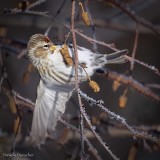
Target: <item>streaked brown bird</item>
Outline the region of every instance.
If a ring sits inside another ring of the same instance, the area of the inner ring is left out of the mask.
[[[30,37],[27,48],[29,59],[32,64],[36,67],[41,77],[37,91],[37,96],[32,123],[32,126],[30,134],[30,141],[34,146],[39,146],[44,143],[47,136],[52,137],[54,131],[58,120],[61,115],[65,112],[65,108],[66,104],[70,97],[74,89],[75,85],[75,74],[74,65],[68,66],[64,60],[64,57],[60,53],[61,45],[54,45],[50,39],[46,36],[41,34],[36,34]],[[85,64],[86,68],[85,69],[88,74],[88,76],[92,76],[96,70],[102,68],[107,64],[116,63],[122,63],[127,62],[124,55],[128,52],[125,50],[119,51],[108,55],[104,54],[96,54],[91,51],[87,49],[82,47],[78,47],[78,60],[80,64]],[[78,77],[80,82],[87,80],[86,74],[82,66],[80,65],[78,67]],[[69,53],[72,58],[74,63],[74,53],[71,45],[69,48]]]

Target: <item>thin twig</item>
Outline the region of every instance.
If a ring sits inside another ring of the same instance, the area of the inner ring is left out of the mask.
[[[71,27],[70,25],[71,29],[73,42],[74,53],[75,61],[75,83],[76,91],[78,92],[79,88],[78,70],[78,56],[77,45],[75,33],[74,27],[74,23],[75,9],[75,0],[72,0],[71,11]],[[78,95],[78,99],[80,111],[80,123],[81,139],[81,158],[84,159],[85,159],[84,143],[84,128],[83,119],[82,112],[81,112],[83,104],[82,105],[81,96],[80,98],[79,93]]]
[[[16,104],[14,93],[12,91],[12,87],[9,81],[8,76],[7,70],[3,63],[3,59],[1,55],[1,47],[0,49],[0,59],[1,57],[0,64],[2,73],[2,77],[0,83],[0,92],[1,90],[3,81],[5,80],[7,85],[9,89],[9,92],[13,98],[14,103],[16,107],[17,115],[18,113],[19,120],[16,130],[12,143],[10,153],[13,153],[14,151],[14,147],[16,138],[18,134],[20,125],[22,121],[22,117],[17,105],[17,102]]]
[[[16,109],[19,119],[18,125],[16,129],[16,130],[12,143],[10,153],[13,153],[14,151],[14,147],[16,138],[18,134],[20,125],[22,121],[22,117],[19,109],[16,102],[14,94],[12,91],[12,87],[10,83],[8,78],[8,74],[6,68],[3,66],[1,66],[3,77],[4,75],[4,79],[2,80],[5,80],[7,85],[9,89],[8,88],[9,92],[13,98],[13,99]]]
[[[152,31],[157,35],[160,36],[160,31],[158,27],[156,27],[150,22],[137,15],[136,14],[133,10],[132,10],[125,4],[121,1],[119,0],[106,0],[108,1],[112,4],[119,8],[120,9],[131,18],[137,23],[142,25],[146,27]]]
[[[145,84],[145,86],[149,88],[160,89],[160,84]]]
[[[18,115],[19,119],[19,120],[16,130],[12,143],[10,152],[13,153],[14,151],[14,149],[15,141],[19,132],[19,129],[22,122],[22,120],[21,116]]]
[[[146,68],[147,68],[152,71],[159,76],[160,76],[160,72],[155,66],[151,65],[148,64],[141,61],[137,59],[135,59],[127,55],[125,55],[125,58],[130,61],[133,61],[141,65]]]
[[[17,59],[20,59],[27,54],[27,49],[25,48],[26,49],[22,49],[20,53],[17,55]]]
[[[1,93],[1,88],[4,80],[5,78],[3,71],[2,67],[3,69],[3,61],[1,49],[1,44],[0,46],[0,64],[1,70],[2,74],[1,72],[2,75],[0,81],[0,91]]]
[[[4,66],[3,65],[3,61],[2,54],[1,46],[2,47],[0,43],[0,67]]]
[[[29,99],[27,99],[23,97],[13,90],[12,91],[14,95],[15,99],[15,100],[18,105],[20,105],[24,106],[24,105],[28,107],[30,110],[34,110],[34,108],[35,104]]]
[[[110,155],[114,160],[119,160],[119,158],[115,155],[113,153],[109,148],[103,141],[101,137],[99,135],[95,130],[95,126],[94,128],[93,125],[92,125],[90,120],[86,112],[84,106],[82,109],[82,113],[87,123],[91,130],[94,134],[96,138],[104,148]],[[79,92],[79,93],[82,97],[80,89]]]
[[[132,61],[130,63],[130,68],[131,74],[133,72],[134,66],[134,61],[137,49],[138,42],[139,32],[139,27],[137,23],[135,38],[134,43],[134,44],[132,52]]]
[[[133,136],[140,138],[144,139],[142,138],[144,138],[149,140],[160,145],[160,140],[158,138],[148,134],[149,133],[143,132],[145,131],[140,131],[136,130],[132,127],[129,125],[128,124],[124,118],[119,115],[115,114],[115,113],[110,111],[107,107],[105,107],[100,103],[94,99],[90,97],[81,91],[79,91],[79,93],[83,99],[87,100],[87,101],[92,103],[97,106],[101,109],[108,114],[109,118],[114,119],[115,119],[126,127],[131,133],[132,135],[133,133]]]
[[[98,152],[93,146],[90,141],[89,141],[85,135],[84,133],[84,139],[86,142],[89,148],[89,149],[93,155],[94,155],[97,160],[102,160],[102,159],[98,153]],[[75,131],[80,133],[80,130],[74,126],[64,120],[65,119],[60,118],[59,121],[65,125],[67,127]]]
[[[30,10],[30,9],[35,7],[36,6],[41,4],[45,2],[47,0],[38,0],[28,6],[26,10]]]
[[[113,50],[114,51],[118,51],[120,50],[116,49],[115,45],[112,43],[113,44],[108,44],[102,41],[96,40],[82,33],[77,30],[75,30],[75,34],[76,33],[88,41],[92,43],[96,43],[100,45],[104,46]],[[64,25],[68,28],[70,26],[66,25]]]
[[[121,1],[119,0],[106,0],[108,1],[119,8],[130,17],[136,22],[139,24],[141,24],[146,27],[150,29],[152,31],[157,35],[160,36],[160,29],[152,24],[152,23],[142,18],[135,14],[135,12],[128,7],[126,7],[128,6]],[[53,19],[53,17],[49,15],[46,15],[45,12],[38,12],[30,11],[26,10],[25,13],[32,14],[41,15],[46,17],[50,19]],[[23,13],[22,10],[18,9],[9,9],[7,13],[8,14],[13,13],[11,14]]]
[[[89,9],[88,5],[88,1],[84,1],[85,7],[87,12],[89,16],[90,21],[92,29],[92,37],[95,41],[96,39],[96,29],[93,21],[92,16]],[[93,51],[96,53],[98,53],[98,50],[97,43],[93,42]]]
[[[55,18],[59,15],[63,8],[67,0],[63,0],[63,1],[60,6],[58,10],[57,9],[55,16],[54,14],[54,18]]]
[[[52,21],[51,22],[48,26],[44,34],[45,34],[47,37],[54,24],[53,21],[54,23],[55,18],[59,15],[63,8],[65,4],[66,0],[63,0],[63,1],[59,8],[54,16]]]
[[[128,77],[122,74],[117,73],[113,71],[109,71],[109,69],[106,74],[103,75],[112,80],[116,80],[120,83],[127,85],[128,85],[137,91],[145,96],[146,96],[156,101],[160,102],[160,96],[155,94],[154,92],[153,92],[147,87],[143,85],[137,81],[135,80],[131,77],[130,76]]]

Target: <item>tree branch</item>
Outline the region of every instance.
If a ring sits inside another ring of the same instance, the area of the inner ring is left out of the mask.
[[[141,17],[140,17],[132,10],[125,4],[120,0],[105,0],[107,1],[114,5],[118,8],[120,9],[132,19],[137,23],[142,25],[146,27],[152,31],[157,35],[160,36],[160,29],[156,27],[150,22],[146,20]]]
[[[76,90],[78,93],[79,87],[78,71],[78,56],[77,45],[75,32],[74,28],[74,24],[75,8],[75,0],[72,0],[71,13],[71,25],[70,27],[72,35],[73,43],[74,52],[75,62],[74,60],[75,64],[75,84]],[[84,145],[84,128],[82,110],[83,105],[81,100],[81,96],[80,98],[79,94],[77,94],[78,98],[80,114],[80,126],[81,142],[81,158],[84,159],[85,159],[85,158],[86,154],[85,156]]]
[[[147,97],[148,97],[156,101],[160,102],[160,96],[155,94],[154,92],[153,92],[147,87],[143,85],[137,81],[135,80],[131,77],[130,76],[128,77],[124,75],[117,73],[113,71],[109,71],[109,69],[106,74],[104,74],[105,77],[112,80],[118,81],[120,83],[127,85],[131,87],[135,90]]]

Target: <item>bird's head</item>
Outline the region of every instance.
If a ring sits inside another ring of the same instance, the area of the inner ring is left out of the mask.
[[[48,54],[52,54],[56,48],[56,47],[48,37],[44,35],[40,34],[34,34],[36,35],[32,35],[29,40],[27,45],[28,55],[36,58],[45,58]]]

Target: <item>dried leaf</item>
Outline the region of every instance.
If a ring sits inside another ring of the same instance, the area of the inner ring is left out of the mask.
[[[81,16],[84,23],[88,26],[90,26],[91,25],[88,13],[84,11],[83,5],[80,1],[79,4],[81,8],[82,11]]]
[[[20,118],[18,116],[17,119],[14,120],[14,123],[13,130],[15,134],[17,131],[17,127],[18,128],[18,132],[19,134],[21,130],[21,126],[20,124],[19,129],[18,126],[20,122]]]
[[[127,87],[124,91],[123,95],[121,97],[120,95],[119,102],[119,106],[122,108],[126,106],[127,100],[127,95],[126,97],[128,90],[128,89]]]
[[[83,12],[82,14],[81,12],[82,19],[84,23],[88,26],[90,26],[91,23],[90,22],[89,16],[87,12]]]
[[[156,144],[153,145],[153,150],[155,151],[159,151],[160,150],[160,146]]]
[[[107,1],[108,2],[104,2],[109,6],[115,8],[115,5],[114,4]]]
[[[25,72],[23,75],[23,79],[22,77],[23,81],[24,82],[22,83],[27,84],[29,80],[29,72]]]
[[[99,118],[98,118],[94,116],[91,117],[92,123],[94,125],[99,125],[100,123]]]
[[[69,128],[65,128],[59,138],[58,141],[59,144],[63,145],[68,142],[69,138],[70,129]]]
[[[118,80],[115,80],[113,83],[112,88],[114,92],[117,91],[121,84],[121,82],[120,84]]]
[[[30,74],[35,68],[34,67],[31,63],[30,63],[27,68],[24,74],[23,73],[23,78],[22,79],[24,84],[27,84],[29,80]]]
[[[34,65],[30,63],[27,68],[28,73],[29,72],[31,72],[36,68],[33,66]]]
[[[5,37],[7,33],[7,28],[4,26],[0,26],[0,37]]]
[[[7,94],[6,94],[8,98],[9,102],[9,106],[11,110],[12,113],[16,113],[17,111],[14,99],[9,93]]]
[[[18,3],[18,9],[20,9],[25,10],[30,4],[28,0],[24,0]]]
[[[119,106],[122,108],[126,106],[127,101],[127,97],[125,95],[121,95],[123,96],[120,96],[119,101]]]
[[[89,86],[95,91],[93,92],[97,92],[96,93],[100,91],[100,88],[98,84],[94,81],[90,81],[89,84]]]
[[[107,117],[108,114],[104,112],[101,112],[99,116],[100,119],[108,118]]]
[[[130,148],[128,156],[128,160],[135,160],[137,152],[137,145],[134,145]]]
[[[69,53],[68,47],[65,43],[61,49],[60,48],[60,53],[61,53],[67,65],[72,66],[73,65],[73,61],[72,58]]]

